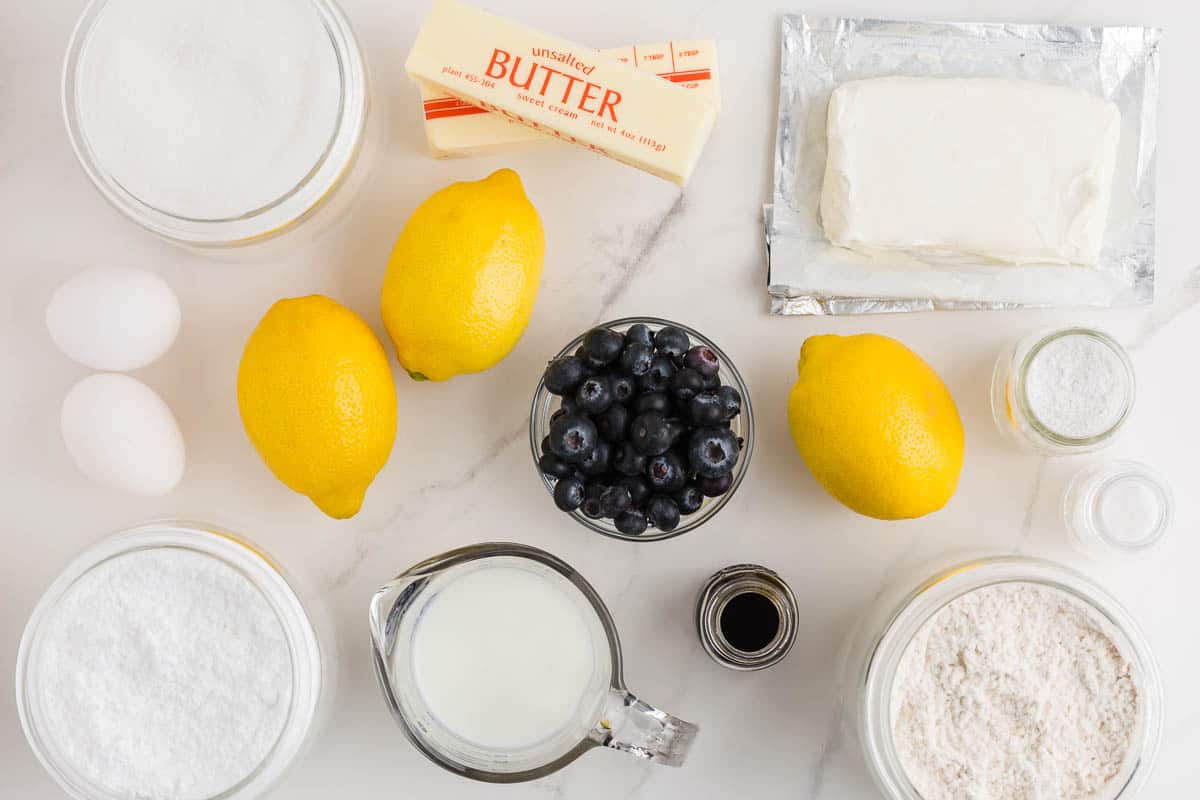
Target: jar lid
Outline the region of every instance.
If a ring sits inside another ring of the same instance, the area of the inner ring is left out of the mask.
[[[798,610],[795,598],[788,584],[775,572],[759,565],[741,564],[727,567],[712,575],[702,587],[697,602],[696,620],[698,634],[705,650],[714,661],[728,668],[745,671],[764,669],[782,660],[790,650],[796,638]]]

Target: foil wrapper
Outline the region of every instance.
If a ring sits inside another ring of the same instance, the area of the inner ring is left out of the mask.
[[[769,260],[768,289],[774,314],[854,314],[952,309],[998,309],[1044,307],[1118,307],[1151,303],[1154,295],[1156,121],[1161,30],[1141,27],[1072,27],[1056,25],[980,23],[930,23],[787,15],[782,22],[781,75],[773,201],[763,209]],[[1122,131],[1102,254],[1098,266],[1005,265],[976,258],[915,251],[868,255],[832,245],[822,231],[818,209],[826,158],[826,110],[832,90],[844,81],[889,75],[1011,78],[1073,86],[1114,101],[1122,114]]]

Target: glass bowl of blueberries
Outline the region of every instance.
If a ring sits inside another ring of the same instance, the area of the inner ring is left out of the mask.
[[[746,385],[731,360],[711,341],[688,326],[655,317],[622,318],[593,328],[570,342],[547,366],[536,388],[531,411],[530,440],[535,466],[556,506],[587,528],[610,537],[633,541],[659,541],[694,530],[716,514],[730,499],[744,478],[753,447],[753,415]]]

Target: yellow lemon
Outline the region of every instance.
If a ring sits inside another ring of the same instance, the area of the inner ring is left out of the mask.
[[[244,428],[260,456],[278,479],[293,490],[309,497],[322,512],[339,520],[358,513],[368,487],[391,453],[397,426],[397,398],[386,351],[371,329],[358,315],[325,296],[312,296],[280,300],[269,309],[247,341],[239,368],[237,383],[239,408]]]
[[[502,360],[514,347],[529,321],[537,294],[545,249],[543,226],[516,173],[505,168],[480,181],[453,183],[430,196],[415,210],[402,231],[390,257],[381,296],[382,317],[403,366],[414,379],[441,381],[459,374],[486,370]]]
[[[830,335],[811,337],[803,343],[798,365],[798,378],[791,392],[788,407],[790,428],[797,448],[818,482],[834,497],[858,513],[885,520],[916,518],[943,508],[955,491],[963,462],[964,434],[956,406],[944,383],[928,364],[899,341],[876,334],[845,337]]]

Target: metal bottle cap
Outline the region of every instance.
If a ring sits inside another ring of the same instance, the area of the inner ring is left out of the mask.
[[[711,576],[701,590],[697,601],[696,620],[698,634],[704,649],[712,659],[723,666],[736,670],[749,671],[763,669],[773,665],[785,657],[795,642],[798,612],[796,600],[789,586],[777,573],[759,565],[741,564],[727,567]],[[754,593],[766,598],[774,605],[779,617],[779,627],[773,639],[761,649],[751,652],[739,650],[726,639],[721,627],[721,615],[732,599],[747,593]]]

